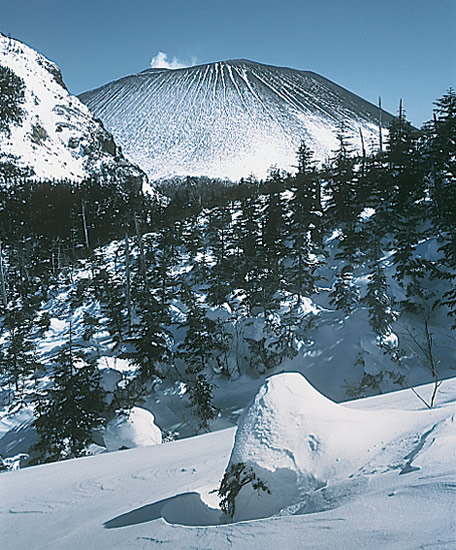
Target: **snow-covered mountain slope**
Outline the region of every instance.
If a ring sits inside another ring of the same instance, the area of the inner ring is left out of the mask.
[[[361,149],[360,129],[367,147],[374,144],[378,148],[380,111],[370,103],[315,73],[265,65],[245,60],[231,60],[175,70],[161,69],[149,69],[138,74],[126,77],[80,95],[81,100],[100,118],[122,147],[127,156],[142,167],[152,179],[190,175],[237,179],[253,174],[262,178],[272,165],[291,171],[296,163],[296,151],[303,138],[321,161],[338,146],[337,135],[342,123],[346,127],[355,148]],[[383,125],[392,119],[388,113],[382,113]]]
[[[145,180],[145,174],[125,158],[109,133],[78,98],[70,94],[64,84],[60,70],[56,65],[34,50],[21,42],[7,37],[0,33],[0,66],[10,68],[25,84],[24,103],[20,106],[24,114],[21,124],[11,124],[8,132],[0,132],[0,161],[11,159],[10,154],[17,158],[12,163],[23,168],[32,168],[34,177],[40,179],[65,178],[78,181],[88,176],[117,177],[125,181],[138,184]]]
[[[455,493],[455,451],[454,426],[456,395],[456,379],[443,381],[434,410],[426,410],[410,389],[331,407],[321,395],[313,394],[311,411],[316,415],[316,429],[322,428],[321,414],[337,435],[338,427],[347,428],[346,418],[354,420],[370,416],[380,422],[382,428],[377,434],[374,429],[369,433],[370,451],[360,455],[357,466],[340,476],[329,477],[325,486],[299,495],[278,514],[253,521],[220,523],[221,514],[217,507],[217,497],[209,492],[217,488],[228,461],[233,444],[234,428],[170,443],[40,466],[0,475],[0,526],[2,533],[2,548],[11,550],[96,548],[100,550],[166,548],[187,550],[191,548],[248,550],[284,548],[288,550],[360,548],[398,550],[415,550],[420,548],[453,549],[456,540]],[[287,395],[278,391],[275,411],[288,410]],[[327,447],[334,452],[325,454],[325,464],[339,464],[333,447]],[[348,437],[345,450],[350,454],[353,441]],[[311,429],[313,416],[307,414],[306,421]],[[275,434],[281,445],[285,434]],[[281,448],[282,454],[295,449]],[[424,394],[432,388],[419,388]],[[343,452],[343,435],[339,445]],[[271,431],[278,425],[271,423]]]

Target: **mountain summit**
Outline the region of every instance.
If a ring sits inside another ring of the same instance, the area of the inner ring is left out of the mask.
[[[143,168],[153,180],[174,176],[197,175],[235,179],[252,174],[263,177],[272,164],[290,171],[296,163],[296,151],[303,138],[320,160],[324,160],[338,145],[337,136],[342,124],[346,128],[354,147],[361,149],[360,128],[367,145],[378,146],[380,112],[377,107],[323,77],[311,72],[266,65],[241,59],[206,64],[180,69],[148,69],[137,74],[125,77],[83,94],[79,97],[104,124],[122,146],[125,155]],[[384,125],[391,120],[391,115],[382,113]]]

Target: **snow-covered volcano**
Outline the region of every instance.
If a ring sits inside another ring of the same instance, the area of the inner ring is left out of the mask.
[[[9,162],[19,168],[27,168],[37,179],[69,179],[77,181],[87,177],[100,176],[104,178],[115,178],[131,184],[140,184],[146,179],[144,173],[125,158],[115,143],[112,136],[77,97],[70,94],[66,88],[59,67],[33,49],[19,41],[8,37],[0,33],[0,67],[9,69],[23,84],[24,95],[20,105],[23,115],[19,123],[9,125],[8,131],[0,131],[0,162]],[[0,100],[5,102],[10,98],[7,94],[8,83],[4,82],[5,90],[0,89],[0,95],[7,93]]]
[[[378,108],[332,82],[314,73],[286,68],[270,66],[245,60],[231,60],[180,69],[149,69],[107,84],[97,89],[82,94],[80,98],[103,122],[122,146],[125,153],[131,160],[137,163],[154,179],[176,176],[197,175],[235,179],[252,174],[262,178],[271,166],[291,170],[296,163],[296,151],[302,139],[313,149],[318,159],[323,160],[337,148],[337,134],[343,124],[352,140],[353,148],[361,148],[360,128],[367,146],[378,146],[380,117],[385,125],[391,120],[391,115],[383,112],[381,116]]]

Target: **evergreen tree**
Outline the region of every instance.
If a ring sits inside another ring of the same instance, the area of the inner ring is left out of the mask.
[[[215,322],[207,317],[206,313],[206,309],[195,292],[190,287],[184,283],[181,292],[181,298],[187,309],[186,316],[186,321],[179,326],[186,329],[185,338],[178,348],[178,357],[184,362],[187,374],[197,374],[203,371],[210,365],[217,342],[216,341],[215,330],[216,326]]]
[[[357,205],[356,185],[357,185],[355,168],[356,160],[349,145],[345,128],[343,126],[338,133],[339,147],[334,156],[327,171],[329,196],[328,205],[328,213],[337,225],[341,223],[349,225],[354,223],[360,210],[358,203]]]
[[[29,311],[18,303],[14,306],[10,305],[3,318],[3,341],[0,350],[0,372],[8,382],[10,387],[10,405],[24,404],[29,381],[36,376],[37,372],[42,366],[38,358],[33,337],[37,327],[37,318],[34,311]]]
[[[12,69],[0,65],[0,132],[4,132],[9,136],[10,132],[9,128],[10,124],[20,124],[23,118],[24,112],[21,106],[25,100],[25,83]]]
[[[86,452],[86,448],[92,437],[92,430],[104,423],[103,413],[105,409],[105,394],[100,381],[100,374],[94,363],[90,361],[79,351],[74,349],[71,339],[59,352],[54,361],[54,371],[51,377],[51,387],[45,389],[36,397],[34,426],[38,436],[38,441],[31,449],[38,454],[37,462],[49,462],[61,459],[83,456]]]
[[[198,421],[200,430],[208,431],[210,421],[218,417],[219,409],[213,405],[213,392],[214,386],[208,382],[206,376],[200,373],[196,378],[190,379],[187,383],[187,392],[190,404],[192,407],[194,414]]]
[[[208,298],[210,302],[215,305],[220,305],[226,302],[227,297],[232,288],[234,279],[233,274],[233,261],[235,254],[235,246],[232,233],[231,223],[232,219],[231,215],[230,204],[213,208],[208,215],[207,235],[214,264],[211,268],[208,292]]]
[[[143,380],[150,380],[160,375],[160,366],[163,364],[169,364],[172,358],[173,338],[169,329],[170,321],[169,312],[167,306],[162,305],[153,292],[147,292],[140,295],[136,295],[137,301],[136,311],[137,321],[134,326],[130,342],[134,347],[134,352],[123,353],[134,363],[139,366],[139,377]]]
[[[261,218],[261,253],[258,264],[259,272],[257,276],[261,285],[260,304],[266,318],[279,307],[280,298],[285,288],[285,282],[283,264],[287,251],[285,242],[286,234],[285,204],[282,198],[283,186],[284,181],[279,171],[273,170],[267,183],[268,192],[264,196],[264,206]]]
[[[438,277],[448,282],[449,289],[443,295],[442,303],[447,306],[454,319],[453,327],[456,328],[456,174],[456,93],[450,88],[447,93],[435,103],[434,118],[432,122],[427,125],[427,147],[429,162],[430,193],[432,198],[433,225],[439,236],[442,260],[435,269]]]
[[[236,270],[235,287],[244,290],[246,294],[245,303],[247,307],[247,313],[250,314],[263,303],[262,298],[263,293],[262,286],[262,272],[261,267],[263,263],[260,230],[260,216],[261,206],[259,197],[255,196],[249,196],[242,200],[240,204],[240,214],[235,224],[234,228],[237,253],[237,261],[233,264]]]
[[[369,320],[372,328],[378,335],[384,337],[390,335],[392,328],[392,323],[396,320],[397,316],[394,310],[392,301],[388,294],[388,288],[387,279],[383,269],[379,261],[370,266],[372,271],[369,277],[369,282],[367,286],[367,292],[364,300],[369,309]]]
[[[329,295],[330,303],[340,310],[347,314],[351,313],[357,305],[359,297],[359,291],[353,281],[353,269],[351,265],[345,265],[338,273],[332,289]]]
[[[292,183],[293,194],[288,206],[288,215],[286,231],[286,240],[287,248],[285,252],[288,258],[285,269],[287,285],[287,289],[296,297],[296,306],[299,307],[302,295],[308,296],[315,292],[316,272],[319,263],[317,255],[321,253],[321,241],[320,182],[313,158],[313,153],[303,141],[298,151],[298,172]]]

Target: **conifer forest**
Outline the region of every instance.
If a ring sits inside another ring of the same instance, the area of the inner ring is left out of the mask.
[[[81,181],[58,180],[38,181],[3,157],[0,166],[0,399],[9,412],[32,406],[35,438],[28,452],[33,464],[86,455],[95,428],[102,426],[118,411],[126,411],[161,392],[182,390],[187,412],[187,434],[209,431],[223,410],[223,396],[216,391],[246,377],[262,377],[291,368],[296,357],[312,357],[317,332],[355,318],[369,332],[382,360],[382,369],[369,369],[358,352],[349,359],[354,366],[339,399],[380,393],[387,388],[407,388],[414,373],[405,367],[411,356],[427,371],[437,394],[444,363],[456,348],[456,93],[451,89],[435,102],[434,117],[419,130],[408,122],[402,105],[383,144],[365,144],[357,154],[341,125],[338,148],[324,163],[318,163],[304,140],[296,153],[296,172],[286,173],[273,167],[264,181],[247,176],[238,182],[189,177],[156,183],[153,194],[143,193],[140,187],[122,180],[94,178]],[[109,389],[103,382],[98,359],[107,356],[127,361],[131,368]],[[21,117],[21,84],[9,81],[16,91],[10,105],[0,110],[0,131],[6,132],[10,121]],[[64,341],[57,348],[43,344],[55,328],[55,318],[65,319]],[[435,319],[445,319],[445,331],[435,329]],[[395,335],[404,335],[399,346]]]

